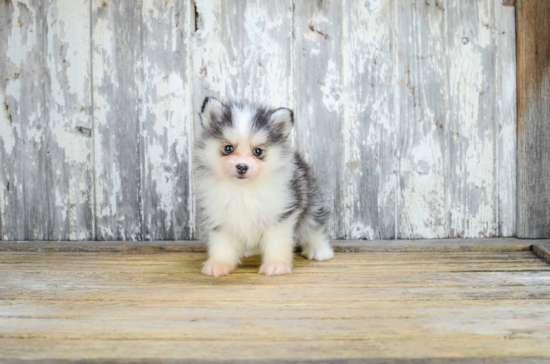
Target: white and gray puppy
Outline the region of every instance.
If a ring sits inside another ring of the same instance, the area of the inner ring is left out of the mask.
[[[259,273],[267,275],[291,274],[294,242],[302,246],[302,253],[306,258],[320,261],[333,258],[333,253],[326,230],[326,223],[329,213],[324,205],[322,195],[309,167],[298,153],[293,152],[288,137],[294,123],[292,110],[286,108],[270,109],[249,102],[235,103],[223,103],[213,97],[206,97],[200,112],[202,133],[195,145],[195,183],[204,224],[208,231],[208,260],[204,265],[201,273],[212,276],[222,276],[230,274],[240,262],[240,258],[261,254],[263,258]]]

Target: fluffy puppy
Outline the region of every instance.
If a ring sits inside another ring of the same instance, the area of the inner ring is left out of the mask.
[[[292,110],[286,108],[270,109],[249,102],[235,103],[223,103],[213,97],[205,97],[200,113],[202,132],[195,145],[195,184],[202,217],[208,232],[208,259],[202,270],[203,274],[217,277],[231,274],[242,257],[262,254],[262,264],[258,272],[267,275],[279,275],[291,273],[294,243],[300,245],[305,258],[321,261],[334,257],[326,231],[326,223],[329,213],[323,203],[323,199],[311,171],[300,155],[292,150],[288,137],[294,123]]]

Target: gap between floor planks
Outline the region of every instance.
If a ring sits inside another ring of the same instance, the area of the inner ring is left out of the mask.
[[[332,242],[335,252],[357,253],[364,252],[473,252],[496,251],[500,252],[531,251],[539,258],[550,265],[550,239],[485,238],[477,239],[437,239],[415,240],[337,240]],[[206,246],[204,241],[0,241],[0,251],[39,252],[115,252],[138,253],[187,252],[206,253]]]

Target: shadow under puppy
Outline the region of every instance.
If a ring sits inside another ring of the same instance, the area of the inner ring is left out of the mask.
[[[222,276],[230,274],[243,257],[262,254],[262,264],[258,272],[267,275],[279,275],[291,273],[294,243],[300,245],[306,258],[320,261],[333,258],[334,254],[330,245],[326,229],[326,222],[329,215],[312,172],[299,154],[293,151],[288,137],[294,123],[292,110],[285,108],[271,109],[248,102],[237,102],[223,103],[213,97],[206,97],[200,112],[202,132],[195,145],[195,184],[204,224],[208,231],[208,258],[201,273],[212,276]]]

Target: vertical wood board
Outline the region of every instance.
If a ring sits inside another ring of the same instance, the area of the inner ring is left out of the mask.
[[[498,212],[499,236],[516,236],[516,179],[517,164],[516,160],[517,138],[517,115],[516,70],[516,37],[515,8],[497,5],[495,14],[496,62],[496,72],[495,77],[497,82],[495,91],[496,95],[497,117],[497,151],[498,157],[497,161],[498,177]]]
[[[518,0],[516,5],[517,13],[517,81],[518,105],[518,200],[517,217],[518,221],[517,232],[518,237],[527,238],[550,238],[550,28],[547,23],[550,18],[550,1]]]
[[[495,89],[495,34],[494,2],[490,1],[447,1],[445,10],[447,22],[447,55],[449,92],[448,151],[448,186],[447,201],[449,220],[450,237],[489,237],[496,236],[498,232],[497,213],[496,146],[497,136],[495,129],[496,118],[495,111],[496,100]]]
[[[188,209],[190,197],[190,165],[189,160],[191,143],[192,90],[189,86],[190,70],[189,37],[191,30],[190,3],[184,0],[174,1],[168,4],[159,0],[143,0],[142,6],[143,22],[142,28],[143,36],[143,84],[141,94],[143,102],[139,121],[142,125],[143,159],[142,169],[143,187],[142,199],[144,232],[143,239],[150,240],[166,239],[171,240],[183,240],[192,238],[191,215],[192,211]]]
[[[446,57],[445,18],[444,1],[435,1],[397,2],[396,10],[396,80],[395,86],[396,110],[398,114],[396,151],[399,169],[397,208],[397,238],[417,238],[425,237],[442,238],[448,236],[447,211],[446,138],[448,125],[448,95]]]
[[[90,30],[90,7],[88,0],[52,0],[44,2],[45,41],[44,52],[45,120],[47,121],[46,136],[46,169],[47,189],[44,193],[48,194],[49,222],[48,238],[52,240],[85,240],[93,238],[93,211],[92,186],[93,182],[92,149],[91,91]]]
[[[380,1],[373,4],[352,0],[342,2],[342,47],[344,111],[342,123],[343,137],[343,171],[340,182],[344,190],[342,199],[339,203],[344,211],[343,215],[346,238],[359,239],[386,239],[395,238],[395,207],[396,168],[395,157],[396,117],[394,110],[394,93],[395,69],[393,28],[395,17],[394,2],[389,0]]]
[[[3,1],[0,7],[0,18],[1,26],[0,43],[2,51],[0,55],[0,137],[0,199],[1,231],[3,239],[48,240],[51,222],[49,209],[51,194],[47,184],[48,163],[47,127],[45,113],[43,76],[44,48],[44,27],[43,8],[40,1]]]
[[[341,183],[343,170],[348,167],[344,165],[342,157],[342,129],[340,123],[343,117],[343,101],[341,44],[342,40],[341,27],[341,1],[312,2],[304,0],[295,3],[294,16],[294,42],[293,51],[296,147],[311,166],[320,183],[321,189],[327,205],[332,213],[329,223],[331,236],[334,238],[346,236],[347,227],[343,218],[344,210],[341,203],[344,189]]]
[[[141,153],[140,136],[141,132],[140,117],[141,41],[140,37],[141,17],[140,7],[132,1],[109,2],[101,0],[92,0],[92,13],[93,95],[95,191],[96,240],[142,240],[142,232],[141,197],[143,192],[141,182]]]

